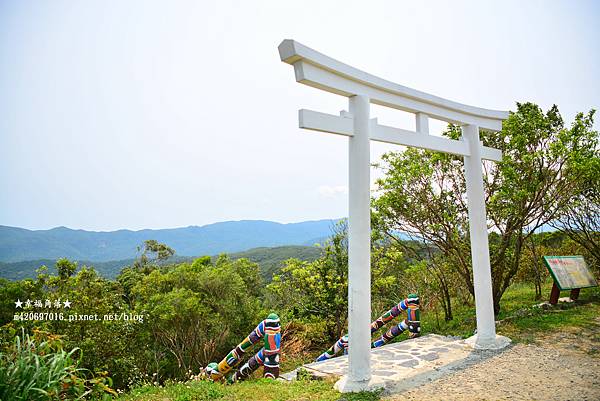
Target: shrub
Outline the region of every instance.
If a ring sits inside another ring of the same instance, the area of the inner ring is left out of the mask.
[[[28,400],[33,401],[40,400],[87,399],[111,399],[110,394],[116,394],[110,387],[111,381],[104,373],[90,379],[86,378],[86,369],[78,368],[81,358],[81,353],[77,347],[68,352],[62,349],[62,343],[58,336],[52,335],[35,330],[33,338],[22,330],[21,336],[17,335],[13,344],[4,352],[0,353],[0,399],[5,401]]]

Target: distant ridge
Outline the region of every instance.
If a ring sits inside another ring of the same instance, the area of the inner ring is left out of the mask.
[[[287,246],[256,248],[234,253],[227,253],[228,257],[233,260],[244,258],[259,264],[261,275],[266,283],[271,282],[273,274],[278,272],[285,260],[292,258],[310,262],[318,258],[322,253],[322,248],[311,246],[285,245]],[[51,259],[36,260],[13,262],[0,262],[0,278],[12,280],[34,279],[38,276],[36,270],[40,267],[45,265],[48,269],[48,273],[56,274],[55,264],[57,260]],[[134,259],[127,259],[103,262],[96,262],[76,260],[79,269],[84,266],[92,267],[102,276],[109,279],[114,279],[120,273],[123,268],[133,264]],[[166,264],[192,262],[196,257],[184,256],[174,256],[166,260]],[[215,260],[219,255],[213,255],[211,259]]]
[[[105,262],[136,258],[137,253],[136,248],[146,240],[153,239],[166,244],[173,248],[179,256],[213,255],[221,253],[232,253],[260,247],[271,247],[289,245],[312,245],[331,235],[331,228],[338,220],[328,219],[284,224],[270,221],[254,220],[230,221],[211,224],[203,226],[192,226],[180,228],[151,230],[147,229],[135,231],[123,230],[104,232],[77,230],[64,227],[59,227],[47,230],[30,230],[14,227],[0,226],[0,262],[15,262],[45,259],[55,260],[62,257],[93,262]]]

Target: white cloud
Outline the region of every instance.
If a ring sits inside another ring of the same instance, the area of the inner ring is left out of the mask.
[[[335,195],[342,194],[347,195],[348,193],[348,187],[346,186],[331,186],[323,185],[318,187],[318,191],[319,195],[327,198],[331,198],[337,196]]]

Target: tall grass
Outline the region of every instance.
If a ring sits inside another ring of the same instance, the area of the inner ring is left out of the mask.
[[[65,399],[78,400],[88,396],[110,399],[108,395],[113,392],[106,384],[107,378],[89,380],[84,377],[86,369],[78,368],[82,354],[79,349],[75,348],[68,352],[62,349],[60,341],[52,337],[39,341],[22,331],[21,336],[17,335],[13,345],[4,352],[0,353],[0,400],[7,401],[21,401],[54,400]]]

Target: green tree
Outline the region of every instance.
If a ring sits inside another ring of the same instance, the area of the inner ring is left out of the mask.
[[[50,310],[63,314],[65,320],[54,320],[43,322],[37,326],[50,332],[63,335],[66,345],[71,348],[78,347],[85,356],[81,366],[92,371],[110,371],[117,387],[125,386],[136,373],[135,364],[136,350],[144,345],[137,342],[137,333],[143,326],[137,322],[122,319],[123,314],[129,316],[130,311],[122,296],[123,291],[118,282],[106,280],[92,268],[84,266],[76,273],[65,279],[63,275],[56,276],[44,274],[38,275],[38,282],[45,290],[42,298],[61,301],[61,307]],[[104,320],[105,315],[119,315],[119,320]],[[75,266],[73,262],[64,259],[62,266]]]
[[[132,289],[135,311],[152,323],[148,327],[156,350],[164,349],[173,359],[171,363],[165,363],[156,366],[159,370],[155,372],[160,378],[171,377],[183,378],[189,370],[194,370],[222,356],[246,336],[263,317],[261,311],[260,300],[256,297],[257,285],[260,281],[258,266],[245,260],[230,261],[227,257],[221,256],[214,265],[201,263],[181,264],[162,271],[157,269],[145,276]]]
[[[158,268],[159,264],[164,264],[169,258],[175,254],[175,250],[166,245],[155,240],[145,240],[143,246],[137,248],[138,252],[141,252],[140,256],[133,262],[132,266],[128,266],[123,268],[117,277],[117,280],[123,288],[123,298],[131,308],[133,305],[132,290],[136,283],[140,281],[143,277]]]
[[[42,298],[43,289],[36,281],[29,279],[18,281],[12,281],[0,278],[0,300],[3,300],[0,303],[0,327],[6,324],[13,322],[15,312],[19,312],[23,309],[17,309],[15,302],[19,300],[24,303],[27,299],[33,300]]]
[[[142,271],[147,273],[156,267],[157,265],[166,261],[175,254],[174,250],[168,246],[155,240],[146,240],[142,247],[138,247],[138,252],[141,252],[140,257],[134,261],[133,267],[137,270]]]
[[[587,114],[578,114],[571,128],[566,128],[556,105],[545,113],[536,105],[531,103],[517,104],[517,111],[511,113],[501,132],[482,135],[483,144],[503,150],[503,160],[499,163],[484,161],[484,184],[486,195],[488,225],[495,235],[490,235],[490,251],[495,312],[499,313],[501,297],[518,271],[522,252],[526,242],[536,229],[556,219],[569,203],[580,179],[578,170],[571,167],[593,156],[593,149],[597,148],[598,134],[592,130],[593,111]],[[470,259],[466,192],[462,159],[455,156],[408,148],[404,153],[388,153],[383,158],[384,177],[378,181],[378,193],[373,203],[376,213],[389,235],[401,231],[425,240],[439,249],[448,263],[455,266],[469,292],[473,294],[472,272]],[[449,126],[444,136],[458,140],[461,134],[459,127]]]
[[[326,334],[330,342],[340,337],[345,329],[347,317],[347,283],[348,261],[346,228],[344,224],[336,226],[333,234],[324,247],[323,257],[311,262],[307,262],[296,259],[290,259],[284,262],[284,266],[267,287],[271,301],[277,310],[291,310],[291,317],[309,320],[317,319],[324,323]]]
[[[578,187],[572,194],[572,199],[568,206],[553,223],[554,227],[564,232],[574,241],[581,245],[585,250],[589,261],[596,270],[600,272],[600,148],[596,142],[596,147],[590,150],[594,153],[589,157],[583,158],[571,166],[572,170],[576,171],[580,178]],[[592,123],[582,118],[579,129],[583,130]]]
[[[203,256],[198,258],[197,258],[193,261],[192,266],[195,269],[201,269],[202,266],[208,266],[212,265],[212,261],[210,256]]]
[[[66,258],[61,258],[56,261],[56,267],[58,275],[61,280],[66,280],[74,274],[77,268],[77,262],[73,262]]]
[[[325,335],[327,342],[334,341],[346,332],[348,308],[348,250],[346,222],[341,222],[333,228],[333,233],[324,246],[322,257],[310,262],[293,259],[286,261],[279,274],[275,275],[272,282],[267,286],[268,301],[273,307],[287,317],[322,328],[320,336]],[[404,271],[407,266],[407,261],[398,249],[390,248],[386,242],[382,240],[378,233],[374,232],[372,236],[371,255],[371,286],[373,319],[396,304],[415,288],[404,280]]]

